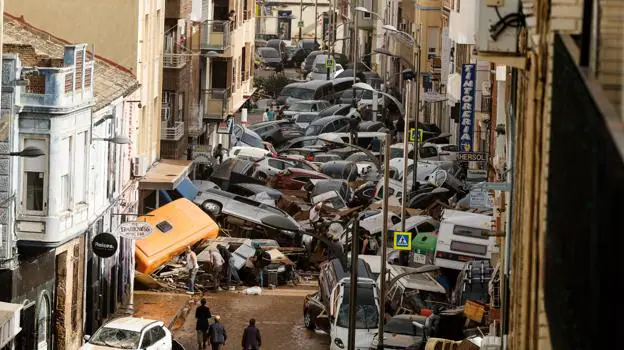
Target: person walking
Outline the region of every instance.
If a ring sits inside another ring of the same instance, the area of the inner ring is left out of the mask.
[[[274,106],[270,109],[267,109],[267,117],[268,121],[273,121],[275,117]]]
[[[261,346],[261,339],[260,330],[256,326],[256,320],[253,318],[249,320],[249,325],[245,329],[243,333],[242,340],[242,346],[243,350],[258,350]]]
[[[186,252],[186,266],[189,271],[189,281],[187,294],[195,294],[195,281],[196,277],[199,267],[196,254],[192,250],[190,246],[188,246]]]
[[[215,250],[211,250],[209,257],[209,262],[212,269],[211,273],[212,273],[214,280],[215,286],[217,290],[221,290],[220,285],[220,278],[223,266],[225,262],[219,251]]]
[[[396,124],[396,130],[395,130],[397,138],[397,142],[403,142],[404,133],[405,127],[405,122],[403,116],[400,116]]]
[[[205,349],[207,344],[208,338],[209,320],[212,316],[210,310],[206,305],[207,301],[204,297],[200,301],[200,306],[198,306],[195,313],[196,323],[196,329],[197,337],[198,349]]]
[[[266,122],[269,121],[269,108],[266,108],[266,109],[262,116],[262,122]]]
[[[221,350],[226,345],[227,337],[227,333],[225,328],[220,321],[220,316],[216,315],[214,317],[214,322],[209,328],[208,332],[208,336],[211,346],[212,350]]]

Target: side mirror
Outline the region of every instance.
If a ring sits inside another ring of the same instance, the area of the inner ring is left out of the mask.
[[[89,335],[84,335],[84,337],[83,337],[85,342],[88,342],[90,340],[91,336]]]

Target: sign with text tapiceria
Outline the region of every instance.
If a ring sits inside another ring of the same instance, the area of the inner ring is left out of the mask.
[[[460,136],[459,147],[461,152],[472,152],[473,150],[474,124],[475,104],[475,99],[476,91],[475,87],[476,81],[476,64],[462,64],[461,84],[460,105]]]

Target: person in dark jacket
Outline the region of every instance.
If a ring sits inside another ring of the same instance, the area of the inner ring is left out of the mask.
[[[357,145],[358,141],[358,131],[360,123],[362,120],[359,114],[359,112],[355,111],[351,116],[349,123],[350,140],[352,145]]]
[[[216,148],[214,149],[213,156],[217,161],[218,159],[218,164],[221,164],[223,161],[223,148],[222,144],[218,144]]]
[[[196,310],[195,315],[197,321],[196,325],[197,341],[199,349],[205,349],[207,344],[208,338],[209,320],[212,316],[210,310],[206,305],[207,302],[205,298],[200,299],[200,306],[198,306]]]
[[[209,327],[208,334],[211,345],[212,350],[221,350],[221,348],[225,346],[227,339],[227,334],[226,330],[220,321],[220,317],[218,315],[214,317],[215,323]]]
[[[261,345],[261,337],[259,329],[255,327],[256,320],[252,318],[249,322],[249,326],[245,328],[242,338],[242,346],[243,350],[258,350]]]
[[[238,285],[242,284],[240,278],[236,269],[234,265],[235,260],[233,256],[224,245],[218,245],[217,248],[227,265],[225,270],[227,274],[228,288],[231,284],[233,278]]]

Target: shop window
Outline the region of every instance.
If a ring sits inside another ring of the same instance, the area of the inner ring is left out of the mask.
[[[41,299],[37,316],[37,349],[48,349],[48,335],[49,331],[50,311],[50,304],[48,298],[44,294]]]

